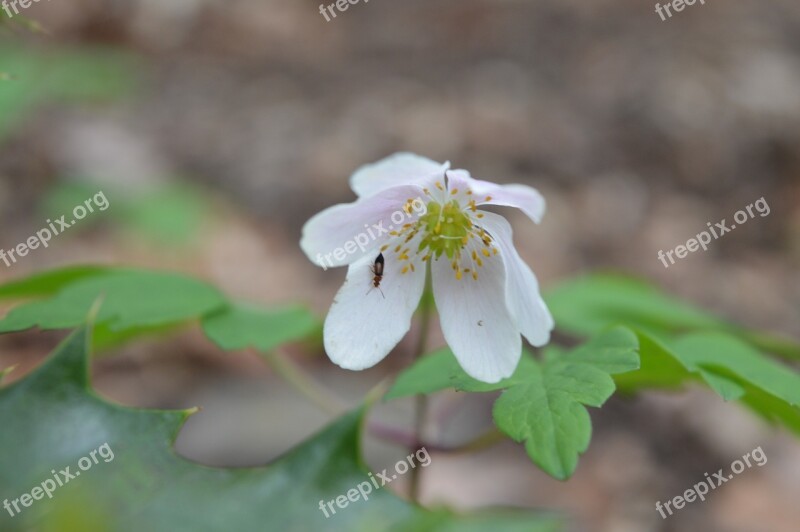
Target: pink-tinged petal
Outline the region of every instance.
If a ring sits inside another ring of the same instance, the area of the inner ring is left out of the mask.
[[[520,331],[533,346],[539,347],[548,343],[550,339],[550,334],[554,326],[554,321],[540,294],[538,282],[533,272],[519,255],[513,244],[513,233],[510,224],[501,216],[493,213],[483,212],[484,217],[478,223],[490,234],[499,250],[505,267],[506,277],[506,286],[505,290],[508,307],[516,320]]]
[[[365,257],[350,265],[345,283],[340,289],[326,318],[324,326],[324,343],[327,354],[334,363],[345,369],[360,370],[374,366],[394,348],[409,330],[412,316],[418,305],[424,288],[426,271],[420,262],[416,263],[415,271],[401,272],[403,263],[387,256],[384,267],[384,276],[379,289],[373,287],[373,275],[370,268],[375,260]]]
[[[410,153],[397,153],[382,160],[359,168],[350,178],[350,184],[353,191],[360,197],[368,197],[388,188],[402,185],[426,183],[437,178],[443,180],[444,173],[449,167],[449,163],[441,163]]]
[[[533,187],[517,184],[500,185],[472,178],[466,170],[453,170],[447,172],[448,190],[458,190],[458,196],[463,202],[467,189],[473,193],[469,196],[479,205],[487,204],[512,207],[520,209],[532,220],[536,223],[540,223],[546,211],[546,204],[542,195]]]
[[[331,207],[317,214],[304,225],[300,245],[309,259],[317,265],[326,268],[342,266],[354,263],[364,257],[369,257],[374,261],[380,247],[390,238],[389,232],[407,223],[413,223],[424,209],[426,197],[420,186],[407,185],[387,189],[367,198],[361,198],[352,204],[342,204]],[[414,201],[415,208],[404,211],[404,207],[409,200]]]
[[[432,262],[433,289],[444,337],[465,372],[474,378],[487,383],[494,383],[512,375],[521,357],[521,338],[515,322],[505,302],[505,270],[499,256],[484,259],[482,267],[478,269],[479,279],[475,280],[466,272],[461,279],[457,280],[449,261],[444,256]],[[471,243],[461,253],[469,254],[478,247]]]

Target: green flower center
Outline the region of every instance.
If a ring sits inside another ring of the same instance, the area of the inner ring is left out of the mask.
[[[443,206],[435,201],[428,202],[426,214],[420,217],[417,223],[424,235],[419,245],[419,252],[428,250],[434,258],[439,259],[443,253],[451,260],[455,258],[457,253],[466,246],[473,228],[473,224],[470,218],[462,209],[457,200],[452,200]]]
[[[398,260],[407,262],[401,269],[402,274],[415,270],[414,262],[410,256],[411,248],[406,246],[414,239],[419,238],[415,255],[422,255],[422,261],[439,260],[444,256],[450,262],[456,278],[460,280],[465,273],[471,275],[474,280],[478,280],[478,269],[483,267],[483,261],[497,254],[498,250],[493,244],[493,238],[473,220],[483,218],[483,214],[477,211],[475,201],[471,199],[465,207],[455,198],[442,204],[435,199],[427,202],[425,211],[416,221],[404,225],[400,230],[390,232],[395,246],[393,250]],[[411,212],[412,199],[408,199],[404,208],[407,213]],[[479,244],[473,243],[471,252],[465,252],[472,239],[477,239]],[[386,253],[393,245],[387,244],[380,249]],[[455,196],[458,191],[451,191],[450,195]]]

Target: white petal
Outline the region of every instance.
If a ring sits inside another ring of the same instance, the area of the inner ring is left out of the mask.
[[[360,197],[370,196],[388,188],[401,185],[416,184],[429,181],[433,178],[443,178],[445,170],[449,169],[449,163],[444,164],[410,153],[397,153],[382,160],[359,168],[350,178],[350,185],[353,191]]]
[[[420,214],[412,209],[409,214],[402,209],[408,200],[421,200],[414,205],[424,205],[426,197],[421,187],[409,185],[390,188],[368,198],[361,198],[352,204],[342,204],[331,207],[312,217],[304,226],[300,246],[313,263],[326,268],[351,264],[364,257],[370,257],[373,261],[378,254],[378,250],[390,237],[389,232],[406,223],[413,223]]]
[[[515,318],[520,331],[533,346],[542,346],[548,343],[550,339],[550,333],[554,326],[554,321],[540,294],[538,282],[534,274],[525,262],[520,257],[513,244],[513,235],[511,225],[501,216],[493,213],[483,212],[484,216],[478,223],[493,237],[504,263],[506,274],[506,293],[507,303],[512,314]]]
[[[326,318],[324,326],[324,343],[327,354],[333,362],[345,369],[360,370],[374,366],[392,350],[409,330],[412,316],[420,301],[425,282],[425,268],[416,265],[415,272],[400,273],[402,264],[394,258],[385,257],[384,277],[378,290],[372,285],[373,275],[370,269],[374,260],[366,257],[350,265],[345,283],[340,289]]]
[[[467,273],[458,281],[445,255],[432,263],[433,289],[444,337],[465,372],[474,378],[484,382],[493,383],[510,376],[514,372],[521,355],[521,338],[515,322],[505,303],[505,271],[499,255],[483,260],[484,267],[478,269],[479,277],[477,281]],[[461,253],[471,253],[475,246],[470,243]]]
[[[472,191],[471,198],[475,200],[477,205],[489,204],[501,206],[515,207],[523,211],[534,223],[539,223],[543,218],[546,208],[544,197],[535,188],[525,185],[516,184],[500,185],[472,178],[466,170],[453,170],[447,172],[448,184],[448,190],[458,189],[460,197],[467,189]]]

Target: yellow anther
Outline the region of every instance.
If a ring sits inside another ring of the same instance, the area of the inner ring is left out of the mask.
[[[490,254],[488,250],[484,248],[481,249],[483,255],[488,258],[489,256],[490,258]]]
[[[435,184],[435,185],[439,190],[444,191],[444,189],[441,183],[437,181]]]
[[[492,201],[492,196],[486,196],[485,201],[490,202],[488,201]]]
[[[387,245],[383,245],[380,249],[380,251],[381,253],[385,251],[389,248],[389,247],[388,243]]]
[[[401,274],[406,274],[408,272],[409,268],[408,264],[401,269]]]
[[[476,281],[478,280],[478,276],[477,272],[473,271],[472,274],[473,279]]]
[[[451,191],[451,195],[456,195],[458,193],[458,189],[454,189]]]

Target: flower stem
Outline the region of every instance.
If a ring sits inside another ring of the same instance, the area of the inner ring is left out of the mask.
[[[426,274],[426,286],[423,294],[420,318],[420,329],[417,343],[414,353],[415,362],[425,353],[430,327],[432,300],[430,266]],[[420,394],[415,397],[414,430],[415,441],[413,447],[408,450],[412,453],[418,451],[424,440],[424,429],[427,417],[428,407],[428,399],[426,394]],[[412,468],[409,487],[409,497],[412,502],[418,502],[422,468]]]
[[[289,384],[310,401],[326,413],[336,416],[341,415],[347,408],[346,403],[339,397],[335,395],[308,374],[286,355],[278,351],[273,351],[263,355],[268,361],[274,371]]]
[[[454,447],[449,448],[447,452],[454,454],[466,454],[481,451],[489,448],[507,439],[507,437],[496,428],[492,428],[479,435],[472,440]]]

